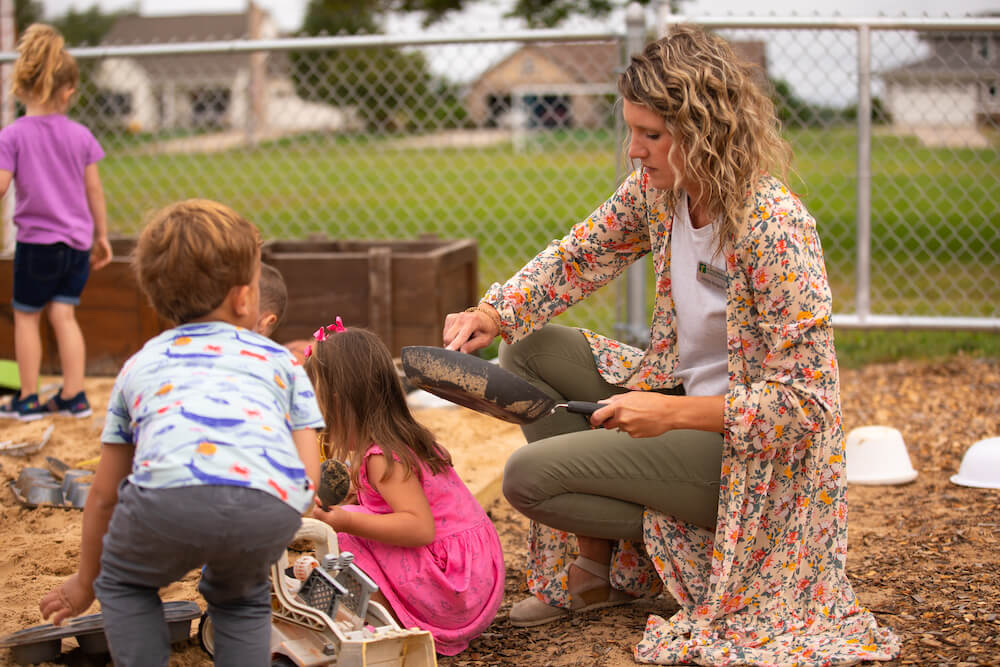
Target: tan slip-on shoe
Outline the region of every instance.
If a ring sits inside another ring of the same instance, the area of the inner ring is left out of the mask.
[[[575,566],[604,581],[595,581],[591,585],[571,592],[571,605],[569,609],[550,605],[533,595],[523,599],[514,604],[509,613],[509,620],[514,627],[531,627],[544,624],[566,616],[571,612],[582,612],[635,602],[636,598],[612,587],[609,582],[609,565],[600,563],[584,557],[578,557],[569,566]]]

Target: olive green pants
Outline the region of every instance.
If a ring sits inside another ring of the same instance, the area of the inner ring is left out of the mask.
[[[637,438],[612,430],[592,428],[585,417],[562,410],[521,427],[528,442],[507,459],[502,491],[512,506],[531,519],[560,530],[597,538],[642,540],[642,514],[647,507],[709,529],[715,528],[721,470],[722,434],[691,430],[671,431],[655,437]],[[521,376],[557,400],[596,401],[628,390],[608,383],[599,375],[588,341],[577,329],[551,324],[511,345],[500,345],[500,366]],[[661,393],[683,394],[681,387]]]

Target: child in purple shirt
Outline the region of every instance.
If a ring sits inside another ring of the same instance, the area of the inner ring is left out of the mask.
[[[20,379],[20,392],[0,408],[0,416],[32,421],[52,412],[86,418],[92,413],[84,391],[85,342],[74,311],[91,270],[105,267],[113,257],[107,234],[105,201],[97,164],[105,152],[87,128],[64,115],[79,84],[79,71],[73,57],[66,52],[62,35],[48,25],[32,24],[21,37],[13,74],[13,94],[25,105],[26,115],[0,131],[0,198],[7,192],[12,180],[16,186],[14,221],[18,231],[14,260],[13,296],[15,353]],[[63,379],[62,388],[43,405],[37,393],[42,351],[40,332],[41,312],[48,305],[48,316],[57,339]]]

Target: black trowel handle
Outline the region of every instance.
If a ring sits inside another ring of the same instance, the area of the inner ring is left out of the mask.
[[[582,401],[568,401],[570,402],[557,404],[553,407],[553,411],[557,408],[563,407],[569,412],[583,415],[588,417],[594,413],[597,410],[604,406],[604,404]]]

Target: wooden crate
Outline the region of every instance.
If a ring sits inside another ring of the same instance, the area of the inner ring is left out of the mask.
[[[134,238],[113,238],[111,242],[114,258],[109,265],[98,271],[92,271],[75,312],[84,336],[87,354],[86,373],[93,376],[116,375],[124,361],[141,348],[145,341],[166,328],[166,323],[158,318],[139,289],[133,275],[129,255],[136,242]],[[14,359],[12,292],[13,274],[13,255],[0,256],[0,358]],[[46,315],[43,311],[41,327],[43,354],[41,373],[58,375],[61,371],[56,338]]]
[[[300,241],[272,241],[264,245],[263,260],[281,271],[288,287],[289,303],[282,323],[273,337],[280,342],[309,338],[320,325],[331,324],[339,314],[346,326],[364,327],[378,333],[396,357],[406,345],[440,345],[445,316],[474,304],[478,298],[477,246],[473,240],[442,240],[431,236],[411,241],[371,241],[316,238]]]
[[[478,298],[477,249],[474,241],[427,238],[411,241],[340,241],[323,238],[300,241],[271,241],[263,249],[264,260],[280,270],[288,286],[289,303],[283,322],[273,337],[280,342],[309,338],[318,326],[332,323],[339,314],[347,326],[367,327],[381,336],[396,357],[405,345],[440,345],[444,316],[474,304]],[[76,312],[87,346],[87,375],[116,375],[122,363],[152,337],[169,326],[156,315],[135,282],[128,256],[135,244],[135,238],[112,239],[114,258],[110,265],[91,274]],[[0,358],[14,359],[12,292],[13,256],[0,257]],[[60,374],[60,366],[54,333],[43,314],[42,333],[43,351],[42,374]]]

